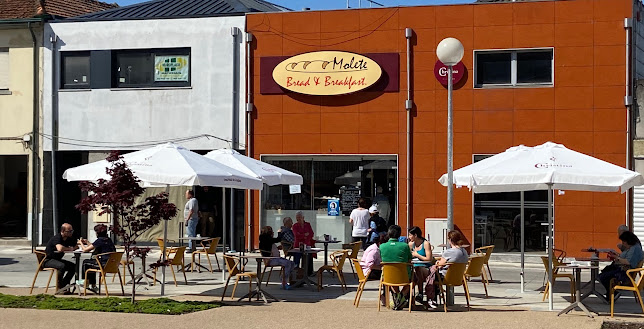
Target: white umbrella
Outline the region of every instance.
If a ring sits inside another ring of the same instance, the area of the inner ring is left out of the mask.
[[[455,185],[467,186],[476,193],[505,192],[537,190],[548,190],[548,224],[549,283],[552,288],[552,189],[569,190],[611,192],[617,191],[626,192],[630,187],[644,185],[644,178],[638,173],[569,149],[560,144],[548,142],[534,147],[519,146],[510,148],[504,152],[454,171],[454,179]],[[442,185],[447,185],[447,178],[445,174],[438,180]],[[553,294],[551,293],[549,299],[549,307],[552,311]],[[523,235],[522,237],[522,255],[523,253]],[[524,218],[522,214],[522,223]]]
[[[258,160],[250,157],[245,156],[234,150],[230,149],[219,149],[207,153],[205,157],[216,161],[225,165],[236,169],[250,176],[256,177],[269,186],[280,185],[299,185],[303,184],[303,176],[278,167]],[[234,239],[232,225],[230,229],[231,241],[231,249]],[[231,222],[234,215],[231,211]],[[231,207],[233,205],[231,200]]]
[[[168,143],[123,155],[123,160],[133,172],[142,182],[144,186],[190,186],[194,185],[262,190],[263,184],[261,180],[207,158],[178,145]],[[111,178],[105,171],[111,165],[106,159],[96,162],[68,169],[64,172],[63,177],[69,181],[95,181],[102,178],[107,179]],[[165,261],[165,248],[167,237],[167,221],[164,221],[164,242],[162,256]],[[162,296],[164,292],[165,276],[165,265],[162,271]]]
[[[299,185],[303,184],[303,179],[301,175],[289,171],[267,163],[245,156],[234,150],[230,149],[219,149],[210,152],[205,155],[206,158],[212,159],[229,167],[234,168],[250,176],[256,177],[269,186],[280,185]]]

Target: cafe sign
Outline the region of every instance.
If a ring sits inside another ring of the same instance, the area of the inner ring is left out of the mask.
[[[273,80],[283,88],[298,93],[310,95],[341,95],[356,92],[368,88],[377,82],[382,74],[382,69],[376,62],[368,57],[354,53],[339,51],[320,51],[297,55],[282,61],[274,68],[272,74]]]

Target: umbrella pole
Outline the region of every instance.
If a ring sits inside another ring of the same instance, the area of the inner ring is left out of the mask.
[[[225,256],[226,250],[226,214],[225,193],[225,188],[222,187],[222,221],[223,225],[222,232],[222,244],[223,248],[222,252]],[[222,281],[225,281],[225,275],[226,271],[222,271]]]
[[[553,227],[553,223],[552,212],[553,214],[552,203],[553,199],[552,192],[552,184],[548,184],[548,244],[547,248],[548,254],[548,272],[549,292],[549,311],[553,311],[554,294],[553,279],[552,281],[553,273],[553,239],[552,235]]]
[[[521,191],[520,194],[521,207],[520,212],[520,224],[521,226],[520,230],[521,247],[521,269],[520,273],[521,293],[524,293],[525,279],[525,249],[524,230],[525,226],[524,215],[524,191]]]
[[[167,233],[167,220],[164,220],[164,227],[163,231],[164,233],[162,251],[162,268],[161,289],[161,296],[164,296],[165,288],[164,290],[166,279],[165,275],[166,265],[165,267],[166,255]],[[169,185],[166,185],[165,193],[169,193]],[[142,270],[145,271],[145,269]]]

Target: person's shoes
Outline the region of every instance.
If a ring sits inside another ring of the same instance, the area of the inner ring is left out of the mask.
[[[422,294],[419,293],[415,295],[415,300],[417,303],[422,304],[424,298]]]
[[[292,287],[291,286],[288,282],[287,284],[282,284],[281,289],[286,290],[291,290]]]
[[[95,285],[91,285],[91,286],[87,288],[87,289],[96,294],[98,294],[98,287]]]
[[[435,301],[431,300],[428,301],[428,306],[433,309],[436,309],[437,307],[437,305]]]
[[[76,284],[79,286],[84,286],[84,284],[85,280],[83,279],[79,279],[81,280],[76,280]]]

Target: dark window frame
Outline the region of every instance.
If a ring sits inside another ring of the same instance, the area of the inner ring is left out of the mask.
[[[554,48],[538,48],[516,49],[492,50],[474,50],[474,74],[473,85],[475,89],[488,88],[503,88],[526,87],[547,87],[554,86]],[[517,54],[521,54],[524,53],[548,53],[551,55],[550,72],[550,76],[551,78],[549,82],[518,82],[518,65]],[[484,83],[479,83],[479,56],[481,54],[510,54],[510,64],[511,70],[509,83],[492,83],[488,84]]]
[[[128,49],[112,50],[112,88],[126,89],[147,88],[157,88],[190,87],[192,80],[192,56],[190,47],[181,47],[179,48],[162,48],[140,49]],[[142,54],[145,56],[149,56],[152,66],[150,73],[150,83],[120,83],[119,56],[123,54]],[[154,76],[155,72],[154,67],[154,62],[155,56],[169,56],[167,55],[188,56],[188,81],[154,81]]]
[[[91,51],[61,51],[60,54],[60,89],[90,89],[91,83]],[[65,82],[67,75],[66,67],[67,68],[65,60],[70,57],[86,57],[88,61],[87,66],[87,81],[78,83],[68,84]]]

